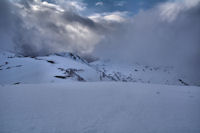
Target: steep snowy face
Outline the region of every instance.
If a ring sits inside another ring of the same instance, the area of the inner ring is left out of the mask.
[[[168,67],[158,66],[150,66],[138,64],[132,64],[128,65],[120,64],[113,63],[100,60],[89,63],[78,55],[71,53],[58,53],[46,56],[32,57],[26,57],[13,54],[13,53],[2,51],[0,53],[0,84],[4,85],[4,84],[43,83],[59,83],[73,81],[79,81],[84,82],[91,81],[89,82],[100,81],[131,82],[150,83],[159,84],[182,85],[198,85],[184,77],[179,76],[173,68],[174,67],[166,66]]]

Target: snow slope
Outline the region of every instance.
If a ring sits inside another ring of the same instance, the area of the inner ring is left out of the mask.
[[[200,87],[189,87],[157,85],[113,82],[84,83],[78,82],[72,82],[68,83],[62,84],[12,85],[0,87],[0,133],[200,133]]]
[[[61,82],[76,81],[97,81],[98,75],[98,74],[96,70],[88,66],[88,64],[83,60],[81,58],[70,53],[66,54],[61,54],[39,57],[29,57],[17,56],[11,53],[7,52],[1,52],[0,55],[0,84],[6,84],[27,83],[51,83],[55,82],[59,83]]]
[[[28,57],[18,56],[10,52],[0,51],[0,84],[4,85],[7,84],[11,84],[50,83],[62,83],[74,81],[88,81],[92,82],[97,81],[113,81],[128,82],[151,83],[156,84],[179,85],[200,85],[194,83],[185,77],[181,76],[175,71],[173,67],[165,66],[152,66],[137,64],[116,64],[111,62],[107,62],[100,60],[94,62],[88,63],[87,61],[76,55],[71,53],[61,53],[53,54],[48,56],[36,57]]]
[[[174,85],[187,85],[191,84],[192,85],[196,85],[184,77],[178,74],[172,66],[153,66],[138,64],[139,63],[131,64],[124,64],[114,63],[111,61],[104,61],[100,60],[98,61],[90,63],[98,68],[97,69],[102,71],[103,72],[107,74],[105,75],[111,76],[114,81],[136,82],[145,83],[161,84]],[[186,80],[187,82],[187,83],[185,82]],[[182,81],[184,82],[179,82]]]

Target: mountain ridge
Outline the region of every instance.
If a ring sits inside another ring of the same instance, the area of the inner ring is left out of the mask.
[[[0,84],[15,84],[26,83],[47,83],[75,81],[87,82],[102,81],[128,82],[150,83],[157,84],[180,85],[194,85],[191,83],[187,83],[183,77],[178,77],[176,73],[172,67],[167,67],[153,66],[155,67],[145,65],[135,64],[126,65],[122,64],[116,64],[108,61],[98,60],[91,62],[87,61],[81,57],[75,54],[66,52],[60,53],[51,54],[46,56],[38,56],[33,57],[27,56],[17,55],[13,53],[5,51],[0,51]]]

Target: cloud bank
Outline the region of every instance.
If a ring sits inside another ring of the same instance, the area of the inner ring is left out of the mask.
[[[190,79],[199,83],[200,81],[200,60],[199,62],[200,56],[200,5],[199,0],[189,1],[191,0],[185,0],[179,1],[168,2],[160,4],[149,10],[141,11],[119,27],[117,29],[113,34],[108,35],[107,39],[98,46],[96,53],[100,56],[103,51],[105,58],[111,57],[110,59],[126,63],[135,62],[152,65],[161,65],[174,66],[180,74],[187,75],[185,76],[190,77]]]

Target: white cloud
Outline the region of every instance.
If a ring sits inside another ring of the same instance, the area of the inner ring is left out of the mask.
[[[32,4],[30,5],[32,9],[32,10],[37,11],[43,11],[50,8],[55,10],[57,12],[64,12],[64,9],[57,5],[49,3],[45,1],[41,2],[40,0],[35,0],[34,4]]]
[[[176,18],[179,14],[179,13],[183,11],[191,8],[197,5],[200,1],[200,0],[177,0],[174,2],[166,2],[165,4],[161,4],[158,8],[159,8],[160,12],[161,19],[166,20],[170,22],[176,19]]]
[[[98,2],[94,5],[99,6],[103,6],[104,3],[102,2]]]
[[[55,0],[53,1],[57,4],[54,5],[58,5],[66,10],[73,10],[79,12],[83,11],[87,9],[87,4],[82,1],[84,0]]]
[[[111,22],[116,22],[120,23],[125,22],[128,17],[128,12],[122,12],[116,11],[118,12],[113,12],[99,13],[93,14],[88,17],[96,22],[98,22],[105,21],[109,22],[113,23]]]
[[[82,11],[86,9],[86,4],[82,2],[74,1],[69,1],[65,3],[69,6],[73,6],[72,7],[79,11]]]
[[[115,2],[115,6],[120,6],[121,7],[125,5],[126,3],[126,1],[118,1],[120,2]]]

